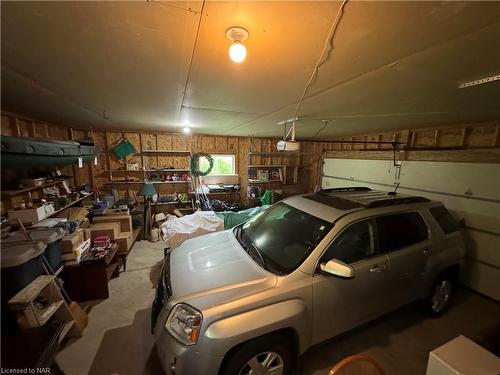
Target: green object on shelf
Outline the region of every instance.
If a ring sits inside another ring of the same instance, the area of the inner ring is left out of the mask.
[[[151,183],[145,183],[143,186],[141,193],[143,196],[147,197],[151,197],[157,194],[156,190],[153,184]]]
[[[264,205],[268,205],[272,204],[273,195],[273,191],[271,190],[266,190],[262,196],[260,198],[261,204]]]
[[[117,145],[113,146],[112,149],[115,154],[118,158],[118,159],[122,159],[131,154],[135,153],[137,151],[136,150],[132,144],[126,138],[122,138]]]

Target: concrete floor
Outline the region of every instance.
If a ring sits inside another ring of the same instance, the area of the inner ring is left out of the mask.
[[[155,266],[163,257],[163,243],[137,242],[128,258],[127,271],[121,273],[119,278],[110,281],[110,298],[95,305],[89,315],[89,324],[82,337],[72,343],[59,353],[57,360],[61,368],[67,375],[162,374],[154,348],[154,342],[150,330],[150,307],[155,293],[151,279],[155,279]],[[409,306],[341,336],[310,349],[302,358],[298,373],[306,375],[326,375],[332,366],[346,356],[363,353],[371,356],[381,364],[388,375],[410,375],[425,374],[428,355],[430,351],[460,334],[473,338],[483,334],[496,325],[500,324],[500,304],[470,291],[465,289],[458,289],[453,304],[445,315],[437,319],[428,319],[413,306]]]

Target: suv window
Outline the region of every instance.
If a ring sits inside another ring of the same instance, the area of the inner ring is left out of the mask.
[[[332,224],[305,212],[295,208],[281,201],[259,214],[255,216],[242,225],[235,227],[235,235],[242,247],[249,251],[254,247],[264,260],[263,266],[273,272],[284,274],[292,272],[305,260],[318,244],[331,229]]]
[[[356,262],[377,254],[377,248],[375,240],[375,226],[373,220],[365,220],[353,224],[347,227],[335,240],[326,251],[321,261],[328,261],[334,258],[342,261],[347,264]]]
[[[443,205],[438,207],[434,207],[429,209],[431,214],[438,223],[441,228],[445,234],[448,234],[459,230],[459,226],[457,222],[449,212]]]
[[[387,252],[403,248],[420,242],[428,239],[428,229],[420,214],[416,212],[409,212],[407,213],[401,213],[382,216],[376,218],[377,227],[379,239],[379,245],[382,252]]]

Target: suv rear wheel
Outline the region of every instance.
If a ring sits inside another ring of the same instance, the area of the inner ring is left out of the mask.
[[[431,316],[437,316],[443,313],[449,305],[451,297],[453,290],[453,279],[449,275],[443,274],[437,279],[432,288],[431,293],[428,299],[427,304],[427,309]]]
[[[289,347],[284,336],[277,335],[268,337],[258,338],[244,344],[239,348],[229,357],[222,373],[224,375],[247,375],[251,374],[266,375],[291,375],[294,361],[292,352]]]

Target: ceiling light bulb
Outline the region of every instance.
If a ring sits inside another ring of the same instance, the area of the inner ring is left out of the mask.
[[[237,41],[236,41],[230,46],[229,51],[229,55],[232,61],[236,63],[240,63],[244,61],[247,53],[244,45]]]
[[[187,125],[183,127],[183,132],[187,134],[188,133],[190,133],[190,129]]]

